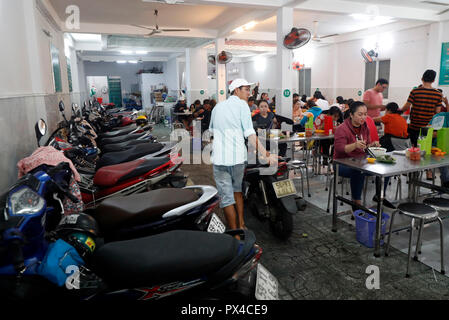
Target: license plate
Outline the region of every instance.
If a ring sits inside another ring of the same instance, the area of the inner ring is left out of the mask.
[[[214,213],[212,213],[212,216],[207,229],[207,232],[216,233],[224,233],[226,229],[225,225],[222,222],[218,216]]]
[[[292,180],[290,179],[285,179],[287,180],[277,181],[272,183],[277,198],[280,198],[291,195],[295,195],[297,192],[294,184]]]
[[[256,288],[255,292],[255,296],[257,300],[279,300],[278,293],[278,282],[276,278],[264,267],[259,263],[258,264],[257,269]]]

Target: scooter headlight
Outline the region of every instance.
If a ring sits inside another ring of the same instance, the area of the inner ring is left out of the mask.
[[[10,216],[19,215],[32,215],[37,213],[41,211],[45,207],[46,203],[44,199],[37,193],[28,187],[24,186],[18,188],[14,190],[9,194],[7,203],[8,205],[8,211]]]

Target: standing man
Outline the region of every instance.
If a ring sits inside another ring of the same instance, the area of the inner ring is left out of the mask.
[[[408,100],[405,104],[402,109],[403,112],[409,110],[412,105],[410,116],[410,123],[408,129],[410,139],[413,146],[417,146],[417,141],[420,133],[420,129],[427,126],[435,114],[439,113],[441,110],[443,98],[443,94],[431,86],[436,79],[436,72],[433,70],[426,70],[422,78],[423,85],[411,91]]]
[[[219,208],[223,208],[228,227],[230,229],[245,229],[244,216],[244,207],[242,189],[243,176],[247,159],[247,149],[245,143],[245,138],[248,138],[248,142],[259,151],[259,155],[266,157],[271,164],[277,163],[277,155],[270,155],[258,141],[256,134],[253,127],[250,110],[247,103],[250,93],[250,83],[243,79],[236,79],[230,84],[229,88],[231,95],[227,100],[219,103],[213,109],[209,128],[213,135],[212,156],[213,169],[214,177],[219,195],[221,199]]]
[[[375,118],[380,117],[381,110],[385,110],[385,105],[383,105],[383,91],[388,87],[389,83],[386,79],[380,78],[376,83],[375,87],[366,91],[363,95],[362,99],[368,110],[368,114],[371,118]]]

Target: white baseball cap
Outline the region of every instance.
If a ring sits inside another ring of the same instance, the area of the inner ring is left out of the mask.
[[[254,84],[255,83],[250,83],[248,82],[244,79],[236,79],[232,81],[232,82],[229,86],[229,90],[231,93],[237,88],[244,86],[250,86]]]

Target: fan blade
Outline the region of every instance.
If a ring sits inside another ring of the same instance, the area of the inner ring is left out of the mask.
[[[158,29],[163,31],[165,32],[176,31],[174,32],[183,31],[190,31],[190,29]]]
[[[437,14],[437,15],[441,15],[449,11],[449,9],[447,9],[442,11],[438,13]]]
[[[336,36],[340,34],[330,34],[332,35],[328,35],[319,37],[320,39],[324,39],[330,37]]]
[[[133,26],[146,29],[149,30],[154,30],[154,28],[151,28],[139,25],[131,24],[131,26]]]

